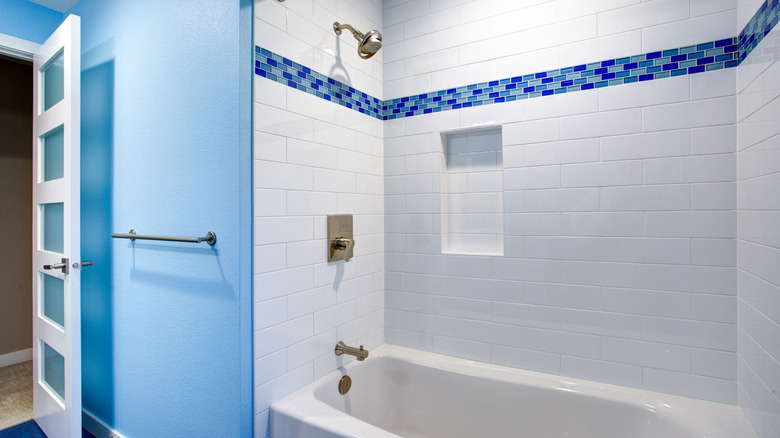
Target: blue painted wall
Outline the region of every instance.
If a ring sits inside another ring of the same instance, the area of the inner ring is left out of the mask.
[[[47,8],[30,2],[26,0],[2,0],[0,3],[0,33],[6,34],[15,37],[41,44],[57,28],[64,18],[62,13]]]
[[[84,205],[82,254],[96,259],[96,269],[83,275],[84,407],[128,437],[163,436],[250,436],[252,427],[251,386],[251,125],[251,6],[250,2],[201,0],[185,2],[81,0],[70,12],[82,16],[83,176]],[[132,228],[147,234],[197,236],[212,230],[219,236],[217,246],[108,239],[109,232],[125,232]]]
[[[178,436],[250,436],[252,428],[251,289],[251,1],[194,0],[186,2],[161,2],[157,0],[82,0],[68,12],[82,16],[83,255],[96,261],[95,269],[84,272],[83,309],[84,407],[127,437]],[[216,246],[109,239],[110,232],[126,232],[132,228],[147,234],[200,236],[213,229],[219,238]]]

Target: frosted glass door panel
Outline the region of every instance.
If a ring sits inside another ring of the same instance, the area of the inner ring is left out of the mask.
[[[59,253],[63,253],[64,249],[64,203],[41,204],[41,218],[42,223],[41,229],[43,246],[42,250]]]
[[[64,280],[46,274],[42,274],[43,277],[41,286],[42,290],[42,296],[43,307],[42,312],[45,317],[64,328]]]
[[[46,343],[42,341],[42,356],[43,380],[63,401],[65,397],[65,368],[64,357]]]
[[[64,64],[63,53],[61,52],[42,70],[43,106],[45,112],[57,103],[63,100],[64,96]]]
[[[64,173],[64,132],[62,128],[58,128],[57,130],[53,131],[41,138],[41,145],[42,151],[41,155],[42,181],[48,181],[62,178]]]

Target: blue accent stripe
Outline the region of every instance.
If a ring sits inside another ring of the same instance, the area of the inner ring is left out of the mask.
[[[388,120],[438,112],[593,89],[699,73],[738,66],[772,29],[780,19],[780,0],[766,0],[742,31],[738,37],[718,40],[679,48],[613,59],[475,84],[382,101],[350,86],[260,47],[255,47],[255,74],[381,120]]]
[[[647,81],[735,66],[738,62],[738,52],[722,53],[720,48],[734,46],[737,40],[729,39],[676,49],[602,61],[595,63],[570,67],[430,92],[383,101],[290,60],[260,47],[256,47],[256,74],[381,120],[388,120],[457,109],[601,88],[608,86]],[[717,55],[706,56],[706,50],[718,50]]]
[[[739,53],[739,62],[742,62],[773,28],[777,23],[780,16],[780,0],[766,0],[740,33],[737,39],[736,49]],[[725,42],[717,41],[715,47],[723,47],[727,50],[735,48]]]
[[[392,111],[387,108],[390,102],[383,102],[378,99],[341,82],[326,76],[308,67],[299,65],[286,58],[262,48],[256,46],[255,53],[255,61],[260,67],[255,69],[255,74],[310,94],[325,100],[337,103],[345,107],[373,117],[382,120],[385,113]],[[405,98],[396,108],[400,113],[409,99]],[[408,110],[403,114],[408,114]]]

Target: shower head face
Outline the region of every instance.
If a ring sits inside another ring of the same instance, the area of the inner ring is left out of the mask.
[[[342,24],[338,22],[334,22],[333,27],[334,31],[337,35],[341,35],[343,29],[347,29],[351,31],[355,39],[359,42],[357,52],[362,59],[368,59],[375,55],[382,47],[382,36],[380,32],[376,30],[372,30],[365,34],[355,29],[350,24]]]
[[[375,30],[371,30],[363,37],[358,46],[358,52],[359,56],[363,59],[368,59],[375,55],[382,47],[382,37],[381,33]]]

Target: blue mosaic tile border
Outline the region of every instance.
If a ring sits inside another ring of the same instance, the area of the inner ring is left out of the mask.
[[[328,77],[279,55],[256,46],[255,51],[255,74],[316,96],[382,120],[383,116],[382,110],[383,102],[378,99],[341,82]]]
[[[383,103],[384,120],[457,109],[559,94],[698,73],[732,67],[738,65],[736,39],[732,38],[703,44],[592,63],[454,88],[389,100]]]
[[[350,86],[260,47],[255,47],[255,74],[381,120],[389,120],[419,115],[566,93],[692,74],[738,66],[772,29],[780,19],[780,0],[766,0],[737,37],[679,48],[608,60],[486,82],[382,101]]]
[[[739,61],[742,62],[773,28],[778,22],[780,15],[780,0],[766,0],[740,33],[738,37],[739,51]]]
[[[572,92],[698,73],[737,66],[738,46],[733,38],[680,48],[609,60],[459,87],[383,101],[260,47],[255,48],[255,74],[382,120],[386,120],[458,109]]]

